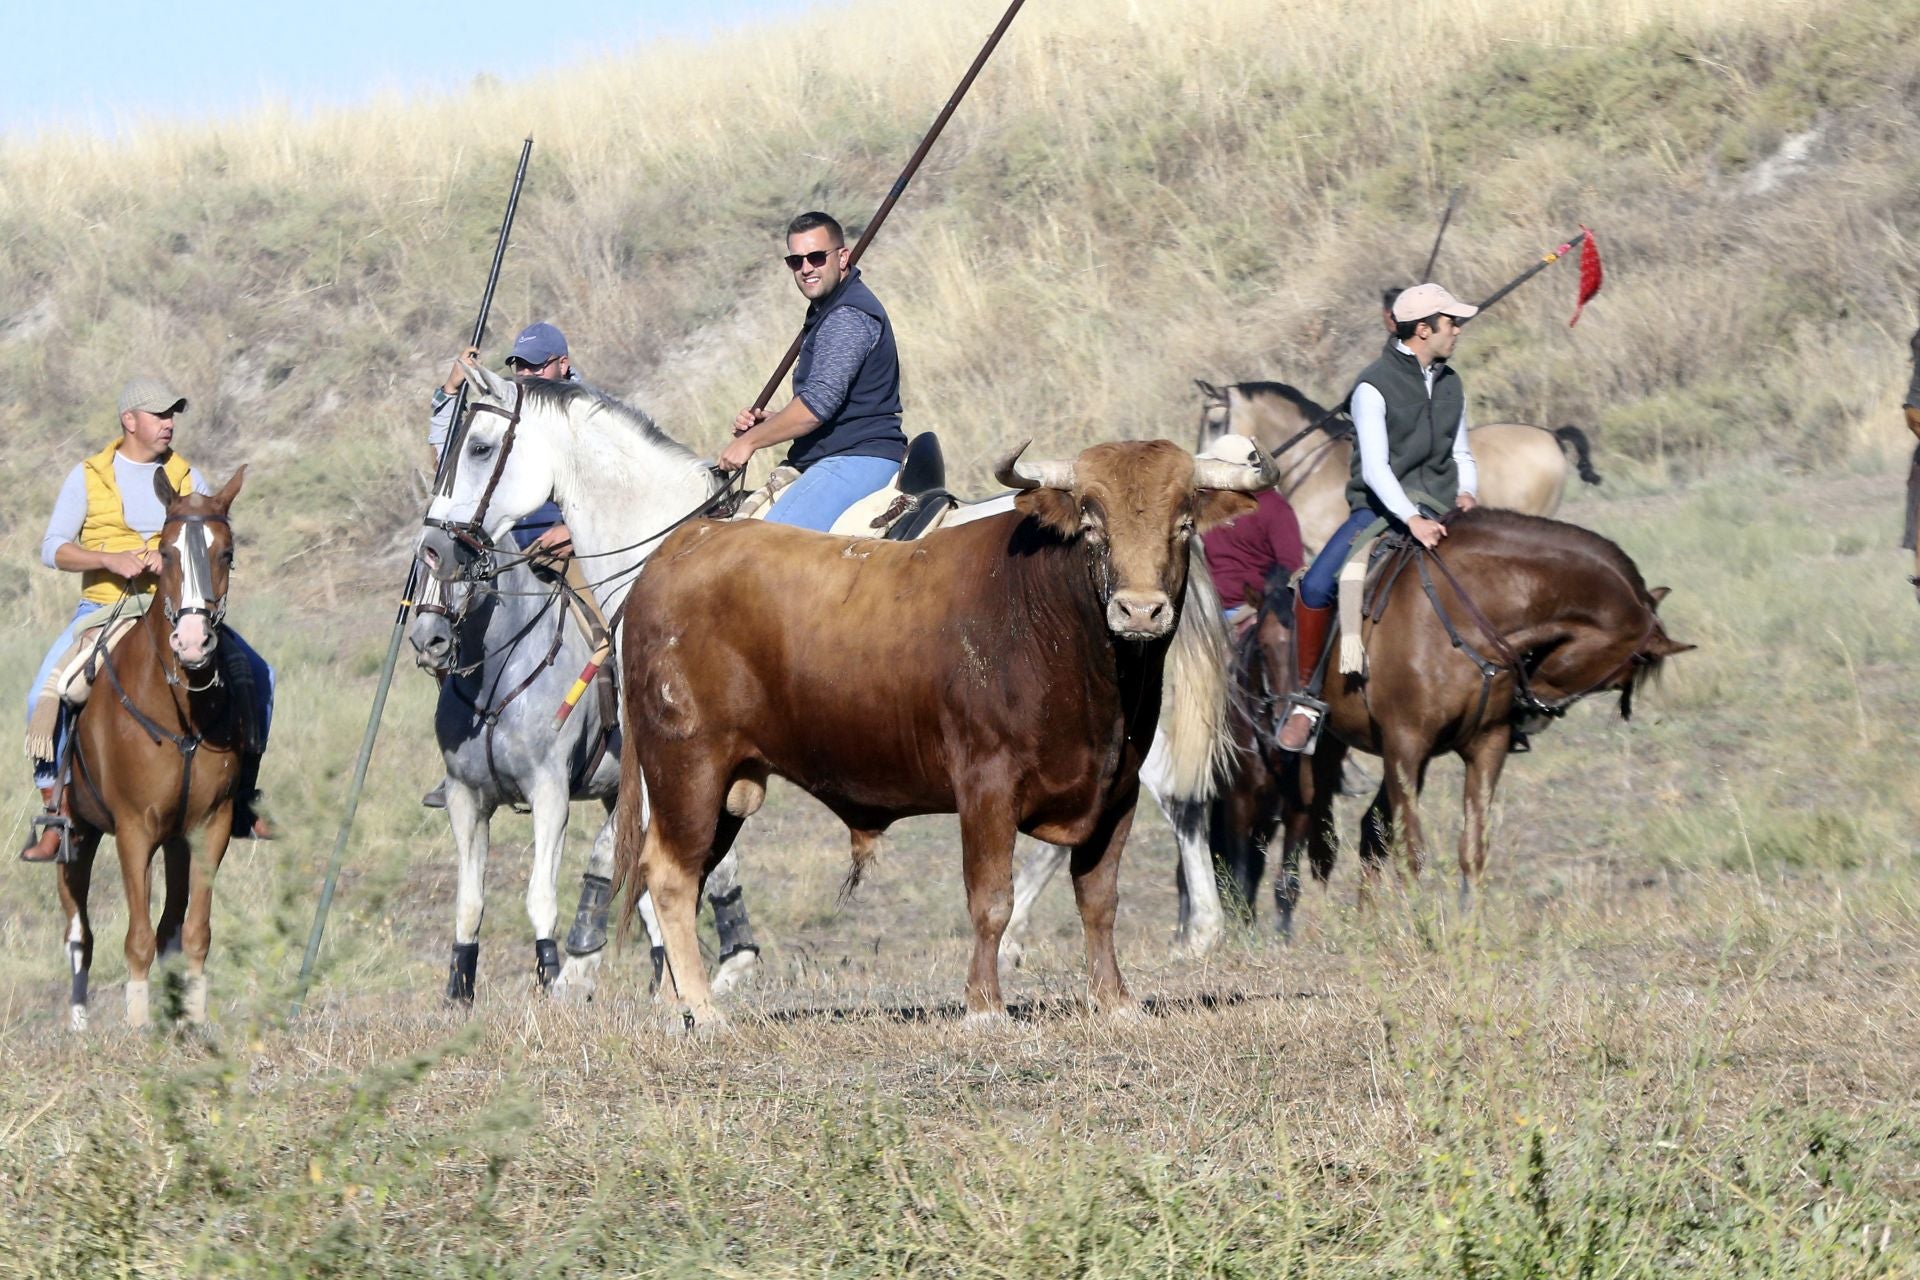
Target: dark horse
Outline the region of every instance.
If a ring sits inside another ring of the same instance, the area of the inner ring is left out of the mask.
[[[134,1027],[148,1023],[148,976],[157,952],[185,951],[187,972],[184,1012],[191,1022],[205,1021],[207,1004],[205,963],[210,944],[211,886],[229,841],[243,753],[253,746],[248,705],[217,662],[234,544],[227,513],[244,480],[244,466],[213,496],[177,495],[158,472],[155,486],[168,511],[157,543],[163,561],[149,608],[111,653],[99,656],[94,690],[74,720],[63,775],[71,824],[71,859],[60,867],[58,893],[69,923],[66,941],[72,980],[70,1019],[76,1031],[87,1024],[87,981],[95,942],[87,906],[94,858],[103,833],[115,836],[127,902],[127,1020]],[[166,900],[157,931],[150,917],[152,866],[155,850],[165,850]],[[187,835],[203,823],[205,827],[196,857]]]
[[[1368,670],[1364,677],[1329,669],[1323,694],[1330,708],[1317,750],[1285,783],[1299,787],[1298,803],[1287,804],[1284,868],[1275,889],[1281,931],[1289,932],[1299,895],[1299,850],[1308,846],[1314,876],[1326,880],[1338,850],[1331,812],[1346,754],[1354,748],[1383,757],[1385,780],[1362,821],[1363,895],[1396,845],[1404,849],[1408,871],[1416,873],[1429,849],[1416,806],[1430,760],[1451,750],[1467,764],[1459,864],[1463,895],[1484,869],[1487,855],[1487,812],[1517,725],[1535,729],[1584,697],[1618,691],[1622,718],[1630,718],[1634,694],[1673,656],[1695,647],[1669,639],[1656,612],[1667,588],[1648,589],[1632,560],[1616,544],[1589,530],[1551,519],[1483,508],[1450,516],[1450,533],[1435,554],[1411,548],[1387,554],[1406,557],[1402,567],[1386,566],[1380,596],[1364,626]]]

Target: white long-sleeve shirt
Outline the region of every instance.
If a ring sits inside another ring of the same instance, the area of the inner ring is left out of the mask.
[[[1386,427],[1386,405],[1380,390],[1363,381],[1354,388],[1348,409],[1356,430],[1357,446],[1360,452],[1362,480],[1393,516],[1404,523],[1418,512],[1391,468]],[[1451,453],[1458,469],[1460,491],[1472,495],[1477,494],[1477,467],[1470,448],[1468,414],[1464,401]],[[1430,398],[1437,369],[1430,363],[1423,368],[1426,389]],[[1412,351],[1396,339],[1394,349],[1412,357]]]

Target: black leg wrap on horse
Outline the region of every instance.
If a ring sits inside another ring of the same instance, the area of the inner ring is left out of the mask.
[[[665,972],[666,952],[664,946],[654,946],[649,949],[652,968],[652,981],[649,989],[650,993],[659,989]]]
[[[88,998],[88,972],[85,961],[85,945],[79,942],[68,942],[67,947],[71,976],[71,988],[70,1003],[77,1006],[86,1005]]]
[[[548,989],[559,975],[561,967],[557,946],[553,938],[536,939],[535,945],[537,977],[541,988]]]
[[[743,890],[738,884],[724,896],[709,896],[709,902],[713,910],[720,949],[721,962],[742,951],[759,951],[743,899]]]
[[[588,873],[584,876],[575,919],[565,940],[568,953],[573,956],[582,957],[596,953],[605,947],[608,939],[608,924],[612,885],[610,878]]]
[[[471,1004],[474,998],[479,943],[454,943],[446,995],[450,1001]]]

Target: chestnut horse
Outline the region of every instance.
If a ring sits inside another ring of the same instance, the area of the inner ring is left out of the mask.
[[[1329,706],[1317,750],[1298,772],[1299,803],[1288,805],[1283,873],[1275,888],[1281,932],[1289,932],[1299,893],[1299,852],[1308,845],[1315,878],[1326,880],[1338,849],[1331,814],[1346,753],[1353,748],[1383,757],[1385,780],[1362,821],[1363,896],[1395,845],[1404,849],[1407,871],[1416,873],[1429,846],[1416,808],[1428,765],[1436,756],[1453,751],[1467,764],[1459,864],[1462,897],[1485,868],[1488,849],[1487,813],[1517,724],[1535,730],[1584,697],[1618,691],[1622,718],[1630,718],[1634,694],[1673,656],[1695,647],[1670,640],[1656,611],[1668,589],[1648,589],[1634,562],[1613,542],[1578,525],[1479,507],[1448,515],[1449,534],[1437,552],[1403,548],[1404,568],[1382,572],[1382,596],[1364,626],[1368,670],[1362,677],[1329,669],[1322,695]]]
[[[1317,550],[1348,515],[1347,490],[1352,462],[1351,426],[1344,417],[1333,416],[1291,385],[1277,382],[1245,382],[1222,387],[1196,379],[1203,400],[1196,449],[1201,450],[1228,431],[1251,436],[1273,457],[1280,476],[1275,488],[1294,507],[1308,553]],[[1600,484],[1584,432],[1571,425],[1552,430],[1527,424],[1490,424],[1471,428],[1469,435],[1479,474],[1479,504],[1551,517],[1562,502],[1569,469],[1563,445],[1573,449],[1578,473],[1586,484]]]
[[[245,478],[242,466],[214,496],[177,495],[158,470],[154,482],[168,513],[157,543],[163,560],[151,606],[110,654],[100,656],[93,691],[75,719],[62,764],[66,809],[72,823],[70,860],[60,867],[59,896],[68,920],[67,951],[72,977],[70,1024],[78,1031],[87,1026],[87,981],[95,942],[87,907],[94,857],[103,834],[114,835],[127,899],[127,1022],[138,1027],[149,1022],[148,977],[157,951],[185,950],[187,970],[184,1012],[193,1023],[205,1021],[212,882],[228,845],[242,752],[248,747],[248,715],[216,664],[234,546],[227,513]],[[157,931],[150,917],[153,856],[165,850],[166,900]],[[187,834],[205,824],[197,857]]]

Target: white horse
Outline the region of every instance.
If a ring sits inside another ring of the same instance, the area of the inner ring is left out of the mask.
[[[552,494],[566,516],[577,557],[606,617],[615,618],[633,581],[662,533],[718,496],[720,481],[703,460],[659,430],[647,415],[579,383],[536,382],[520,386],[471,365],[466,376],[492,411],[515,419],[507,448],[484,443],[462,424],[449,448],[456,450],[443,491],[430,507],[418,554],[440,580],[468,577],[476,559],[494,554],[495,538]],[[451,998],[471,1000],[486,846],[484,809],[515,798],[519,775],[542,780],[546,794],[526,795],[535,813],[536,857],[527,895],[540,977],[558,994],[591,994],[606,932],[612,845],[612,815],[596,836],[563,966],[552,942],[557,913],[554,890],[567,813],[567,759],[588,742],[595,715],[582,701],[563,732],[550,726],[556,699],[530,697],[521,717],[539,717],[517,732],[529,761],[486,761],[477,734],[447,734],[472,769],[449,756],[449,809],[461,855]],[[717,994],[742,981],[758,958],[737,899],[734,859],[710,876],[707,888],[723,933],[750,943],[728,949],[712,981]],[[593,442],[566,467],[548,441],[577,436]],[[656,970],[662,953],[650,902],[640,910],[654,945]],[[469,584],[449,581],[431,588],[458,601]],[[493,701],[522,678],[517,668],[511,680],[492,679]],[[610,789],[588,780],[582,794],[611,800]],[[419,639],[448,629],[428,618]],[[563,629],[559,647],[573,653],[576,639]],[[617,756],[605,765],[595,775],[617,775]],[[530,604],[513,612],[531,615],[541,612]],[[519,665],[534,672],[539,654]],[[463,506],[451,495],[470,494]]]

